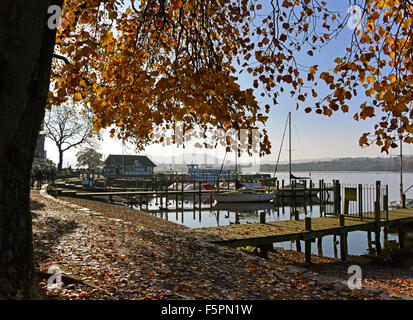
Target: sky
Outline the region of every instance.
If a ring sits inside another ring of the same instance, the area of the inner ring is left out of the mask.
[[[259,160],[265,163],[276,162],[280,147],[282,136],[288,113],[292,112],[292,161],[331,158],[356,157],[385,157],[399,155],[398,149],[391,150],[389,155],[380,152],[379,148],[374,145],[362,149],[357,141],[364,132],[372,132],[377,118],[356,122],[353,118],[363,100],[363,96],[359,96],[349,102],[350,111],[345,114],[340,111],[336,112],[330,117],[304,112],[304,108],[296,110],[296,101],[287,94],[280,95],[277,106],[273,106],[271,101],[261,97],[259,91],[255,91],[256,98],[263,107],[267,103],[272,106],[266,126],[272,146],[270,155]],[[317,63],[321,68],[332,70],[334,58],[342,55],[349,42],[353,30],[346,27],[341,35],[339,41],[334,41],[320,52],[315,52],[313,57],[299,56],[301,62],[309,66]],[[208,151],[187,146],[185,150],[173,146],[151,145],[138,154],[147,155],[154,161],[161,155],[181,154],[190,152],[207,153],[222,158],[224,153],[223,149]],[[136,154],[133,147],[125,148],[120,141],[115,138],[110,138],[108,133],[103,131],[104,140],[100,144],[99,152],[103,154],[105,158],[110,154]],[[58,158],[57,147],[47,138],[45,146],[48,158],[57,163]],[[76,166],[76,153],[80,150],[72,149],[64,154],[64,166]],[[348,1],[328,1],[333,5],[337,5],[336,9],[340,11],[343,17],[347,14],[348,6]],[[280,155],[280,162],[288,160],[287,136]],[[250,80],[244,76],[239,81],[241,87],[250,87]],[[413,154],[413,146],[404,144],[404,154]],[[323,93],[321,87],[319,97]]]

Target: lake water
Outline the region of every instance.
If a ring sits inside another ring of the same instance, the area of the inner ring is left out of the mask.
[[[200,200],[197,195],[187,195],[183,200],[174,196],[169,196],[168,200],[156,198],[150,199],[148,203],[148,212],[158,217],[192,228],[219,226],[260,221],[260,213],[265,213],[266,221],[292,220],[292,212],[298,209],[300,221],[306,217],[320,218],[320,206],[314,205],[295,206],[293,209],[289,206],[278,207],[271,203],[263,204],[247,204],[229,205],[212,203],[209,195],[203,195]],[[389,201],[399,200],[399,174],[392,172],[312,172],[310,177],[317,187],[319,179],[324,179],[324,183],[331,183],[335,180],[339,180],[342,184],[353,184],[374,185],[378,179],[382,185],[388,185],[389,195]],[[348,233],[348,254],[353,255],[361,255],[369,252],[369,245],[366,232],[360,231]],[[335,257],[339,254],[339,248],[334,243],[334,236],[325,236],[322,247],[324,256]],[[413,173],[406,173],[403,177],[405,190],[413,184]],[[275,247],[296,250],[295,242],[274,243]],[[288,172],[282,172],[276,175],[280,180],[285,179],[287,184]],[[388,233],[388,241],[397,241],[397,235]],[[318,254],[317,244],[312,242],[312,254]],[[310,176],[310,173],[296,172],[295,176]],[[413,188],[406,194],[406,198],[413,198]],[[383,246],[383,231],[382,234],[381,232]],[[176,211],[176,203],[179,207]],[[305,243],[301,243],[302,249]],[[168,204],[168,210],[165,209]]]

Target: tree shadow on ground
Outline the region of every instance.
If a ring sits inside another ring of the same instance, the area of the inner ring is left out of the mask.
[[[62,237],[66,235],[74,232],[79,226],[77,222],[72,220],[62,220],[52,217],[47,217],[42,222],[38,221],[37,232],[34,232],[35,246],[35,250],[37,255],[42,256],[47,256],[50,254],[50,250],[54,248]]]
[[[30,202],[30,209],[33,210],[42,210],[45,206],[44,204],[36,200],[31,199]]]

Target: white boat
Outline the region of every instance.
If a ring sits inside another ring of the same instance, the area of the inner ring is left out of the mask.
[[[232,191],[221,193],[214,194],[213,197],[217,202],[265,202],[269,201],[273,199],[275,195],[272,193],[257,192],[254,190],[235,190],[237,191]]]

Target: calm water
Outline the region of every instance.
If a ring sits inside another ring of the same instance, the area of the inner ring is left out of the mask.
[[[158,217],[192,228],[229,225],[238,223],[242,224],[260,221],[260,214],[265,214],[266,221],[292,220],[291,212],[298,210],[300,219],[307,217],[320,218],[320,206],[303,205],[292,208],[290,206],[278,207],[271,203],[262,204],[218,204],[211,202],[210,195],[203,195],[200,200],[198,196],[188,195],[183,199],[170,196],[166,204],[166,199],[154,198],[148,199],[148,212]],[[330,183],[337,178],[343,184],[353,184],[374,185],[376,181],[380,180],[382,185],[389,185],[389,201],[399,200],[399,173],[381,172],[311,172],[311,179],[317,186],[319,179],[324,179],[325,183]],[[348,249],[350,255],[361,255],[369,252],[367,233],[362,231],[356,231],[348,233]],[[323,256],[334,257],[339,253],[339,248],[335,248],[333,236],[325,236],[323,240]],[[413,173],[406,173],[404,177],[404,186],[405,190],[413,184]],[[274,243],[274,247],[281,247],[287,249],[296,249],[295,242]],[[288,178],[288,173],[282,172],[276,176],[281,180]],[[388,241],[397,241],[397,235],[389,233]],[[317,244],[312,242],[312,253],[318,254]],[[413,189],[406,193],[406,198],[413,198]],[[309,173],[297,172],[295,176],[309,176]],[[168,210],[164,209],[168,203]],[[179,206],[176,211],[176,202]],[[301,243],[302,249],[305,243]],[[144,204],[143,209],[147,208]]]

